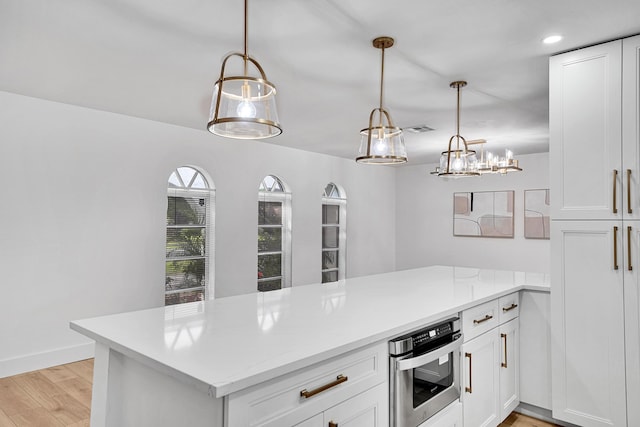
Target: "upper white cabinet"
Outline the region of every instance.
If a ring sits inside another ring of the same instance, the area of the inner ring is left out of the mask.
[[[550,61],[550,164],[552,189],[552,219],[622,219],[624,191],[621,184],[627,179],[621,163],[621,95],[622,41],[616,41],[552,57]],[[631,176],[636,178],[637,168]]]
[[[553,57],[550,61],[550,152],[552,208],[551,247],[552,400],[554,418],[585,426],[639,426],[640,421],[640,325],[638,288],[640,208],[640,152],[639,145],[640,107],[640,37],[636,36],[582,49]]]

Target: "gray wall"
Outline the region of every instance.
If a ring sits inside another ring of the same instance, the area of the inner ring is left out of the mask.
[[[523,216],[524,190],[549,188],[548,153],[517,156],[524,171],[505,175],[485,175],[479,178],[442,179],[429,174],[435,165],[398,168],[396,177],[397,189],[396,206],[397,234],[396,268],[400,270],[435,264],[549,273],[550,249],[549,240],[524,239],[524,221]],[[496,191],[515,190],[514,221],[514,239],[466,237],[453,237],[453,192]]]
[[[2,295],[0,299],[0,376],[90,356],[92,349],[88,340],[67,328],[70,320],[163,305],[166,193],[168,175],[178,166],[192,165],[205,170],[212,179],[216,189],[215,235],[215,293],[217,297],[253,292],[256,288],[257,187],[265,174],[279,175],[292,191],[292,286],[319,282],[321,254],[321,194],[329,181],[342,185],[347,195],[347,278],[395,270],[395,169],[358,165],[355,161],[279,147],[277,141],[265,142],[224,140],[206,132],[8,93],[0,91],[0,179],[3,184],[3,202],[0,211],[0,248]],[[353,141],[355,152],[359,138],[356,131]]]

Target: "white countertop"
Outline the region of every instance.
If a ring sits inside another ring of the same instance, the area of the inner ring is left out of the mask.
[[[294,287],[276,291],[258,293],[119,314],[71,322],[71,328],[136,360],[207,389],[214,397],[220,397],[351,350],[416,329],[483,302],[523,289],[549,291],[549,280],[546,274],[485,270],[456,267],[434,266],[349,279],[341,282]]]

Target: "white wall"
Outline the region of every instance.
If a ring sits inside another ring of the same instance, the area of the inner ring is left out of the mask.
[[[428,174],[434,169],[434,165],[426,165],[398,168],[396,178],[397,192],[396,203],[397,237],[396,266],[398,270],[437,264],[538,272],[549,272],[550,256],[549,240],[525,239],[523,214],[524,190],[549,188],[548,153],[518,156],[523,172],[509,174],[505,176],[493,175],[476,178],[444,179]],[[453,237],[453,192],[497,191],[501,190],[515,190],[514,223],[514,239],[466,237]]]
[[[89,340],[67,328],[70,320],[163,305],[166,190],[168,176],[177,166],[192,165],[204,169],[212,178],[216,188],[215,291],[216,297],[252,292],[256,289],[257,187],[264,175],[275,174],[282,178],[292,191],[293,264],[292,285],[320,282],[321,240],[321,196],[325,185],[331,181],[341,185],[347,192],[347,277],[395,270],[395,169],[358,165],[354,161],[279,147],[276,138],[273,142],[229,141],[201,131],[17,95],[0,91],[0,179],[4,201],[0,207],[0,251],[2,295],[0,299],[0,377],[92,355]]]

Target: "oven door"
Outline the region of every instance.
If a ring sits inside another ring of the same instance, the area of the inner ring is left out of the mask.
[[[396,427],[415,427],[460,398],[459,372],[460,366],[460,350],[463,335],[459,335],[451,342],[443,346],[418,355],[412,354],[390,359],[390,374],[391,426]]]

